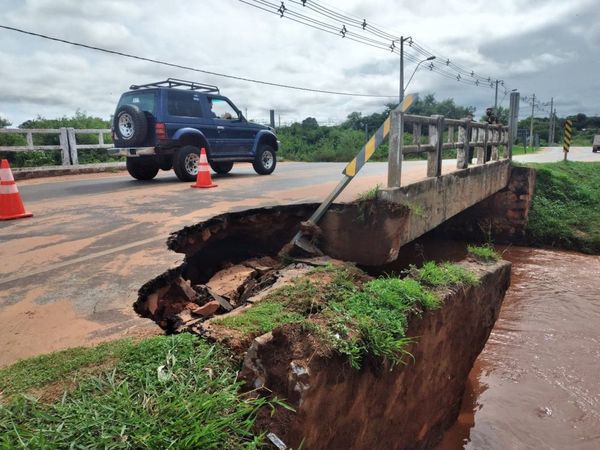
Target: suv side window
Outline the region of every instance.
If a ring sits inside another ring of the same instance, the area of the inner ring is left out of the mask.
[[[201,107],[200,96],[198,93],[174,90],[169,90],[167,93],[167,106],[168,114],[173,116],[190,117],[195,117],[199,118],[202,117],[202,111]]]
[[[214,118],[221,119],[232,120],[236,120],[240,118],[238,114],[235,110],[230,103],[225,100],[220,98],[216,98],[208,97],[209,107],[210,108]]]

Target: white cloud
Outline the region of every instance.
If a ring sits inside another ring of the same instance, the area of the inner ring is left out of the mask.
[[[169,1],[147,0],[118,1],[114,0],[0,0],[0,23],[102,47],[222,73],[320,89],[396,96],[398,91],[398,56],[321,32],[248,6],[236,0]],[[527,94],[535,92],[541,98],[556,97],[562,114],[580,112],[599,115],[600,109],[590,93],[598,86],[588,75],[598,72],[597,47],[600,33],[590,31],[599,18],[594,0],[502,1],[490,6],[489,1],[473,0],[467,5],[461,0],[384,1],[322,0],[325,4],[367,20],[385,30],[397,30],[434,50],[439,57],[448,57],[462,66],[499,79]],[[355,98],[305,93],[221,78],[100,53],[0,29],[0,77],[5,87],[0,90],[0,107],[7,118],[16,124],[39,114],[48,117],[73,114],[77,108],[102,117],[110,117],[120,94],[132,84],[159,80],[170,76],[216,84],[243,109],[248,108],[250,118],[267,119],[269,109],[275,108],[285,121],[312,116],[322,121],[332,118],[341,120],[352,111],[359,110],[366,114],[381,110],[390,99]],[[475,105],[480,112],[493,101],[493,90],[468,86],[442,77],[422,67],[412,81],[409,91],[435,92],[439,99],[453,97],[458,104]],[[415,64],[407,63],[406,80],[410,77]],[[407,53],[415,55],[414,49],[407,48]]]

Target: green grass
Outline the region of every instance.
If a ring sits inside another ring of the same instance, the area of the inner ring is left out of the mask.
[[[346,356],[351,366],[358,370],[368,358],[392,366],[404,363],[409,355],[405,347],[413,340],[406,335],[409,315],[418,315],[427,310],[439,308],[442,304],[438,295],[432,290],[437,287],[461,284],[477,284],[477,279],[474,274],[459,266],[447,263],[438,266],[434,263],[427,263],[422,269],[412,269],[408,278],[385,277],[364,282],[364,275],[359,276],[360,271],[352,267],[327,266],[314,269],[308,276],[313,280],[304,279],[274,291],[264,299],[242,314],[212,322],[253,336],[270,331],[277,326],[287,323],[295,323],[310,331],[324,346]]]
[[[0,369],[0,391],[4,397],[32,388],[63,380],[84,367],[101,364],[108,360],[119,357],[125,352],[131,349],[133,345],[131,340],[126,339],[98,345],[94,347],[84,347],[76,348],[23,360],[7,368]]]
[[[416,280],[426,286],[434,288],[445,287],[455,285],[474,285],[478,284],[478,279],[475,274],[463,267],[452,263],[446,262],[439,264],[430,261],[425,263],[420,269],[412,265],[409,270],[410,275]]]
[[[513,145],[513,150],[512,148],[513,156],[517,155],[530,154],[540,151],[540,147],[536,147],[532,148],[528,146],[526,149],[523,145]]]
[[[245,335],[257,336],[268,332],[279,326],[290,323],[297,323],[303,321],[304,317],[296,312],[290,311],[281,303],[269,301],[261,301],[241,314],[220,319],[214,320],[213,323],[227,328],[239,331]]]
[[[405,347],[413,340],[406,336],[409,314],[418,313],[426,309],[434,309],[440,306],[440,301],[433,293],[429,292],[413,279],[384,278],[370,281],[359,291],[353,293],[345,298],[340,298],[330,303],[324,313],[328,326],[329,344],[340,353],[346,356],[351,366],[358,370],[366,358],[372,358],[383,363],[388,363],[392,366],[403,363],[409,354]]]
[[[378,193],[381,189],[381,185],[377,184],[376,186],[371,189],[361,193],[357,195],[357,201],[362,202],[373,200],[377,198]]]
[[[491,245],[484,245],[480,246],[468,245],[467,248],[469,255],[480,261],[487,262],[498,262],[501,258],[500,256]]]
[[[579,162],[565,161],[556,163],[540,164],[530,164],[537,172],[535,192],[530,213],[527,231],[529,242],[534,245],[547,245],[576,250],[587,253],[600,254],[600,162]]]
[[[275,400],[271,404],[263,398],[256,399],[239,396],[236,369],[224,353],[192,335],[184,334],[178,336],[150,338],[136,344],[122,343],[118,354],[110,354],[118,359],[100,375],[88,375],[80,380],[77,385],[55,402],[44,403],[29,395],[14,395],[8,404],[0,405],[0,448],[41,448],[48,449],[81,448],[131,449],[144,448],[219,449],[258,448],[263,437],[254,435],[252,428],[257,410],[266,405],[281,404]],[[46,376],[48,380],[55,379],[52,356],[65,357],[68,353],[63,352],[44,358],[36,358],[27,362],[30,376],[40,371],[54,374]],[[18,374],[24,374],[25,362],[3,370],[4,387],[15,393],[25,388],[16,378]],[[75,365],[71,365],[64,373],[74,370]]]

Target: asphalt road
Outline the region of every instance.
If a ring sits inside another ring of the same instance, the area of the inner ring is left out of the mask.
[[[27,210],[34,214],[33,218],[0,223],[0,366],[37,354],[138,333],[156,332],[154,323],[136,317],[131,307],[139,287],[145,282],[180,262],[183,257],[166,249],[165,242],[169,233],[224,212],[270,205],[321,201],[339,181],[344,163],[281,163],[271,176],[257,176],[249,165],[236,165],[230,175],[212,177],[219,187],[212,189],[191,189],[188,183],[180,183],[171,172],[162,172],[155,180],[148,182],[135,181],[126,173],[69,176],[21,181],[18,186]],[[360,193],[386,182],[387,164],[370,162],[350,185],[339,200],[351,201]],[[403,185],[424,178],[426,170],[424,161],[405,161],[403,168]],[[562,159],[561,149],[548,149],[539,153],[517,157],[518,161],[553,161]],[[593,154],[590,148],[574,148],[570,155],[571,159],[600,161],[600,154]],[[444,161],[444,172],[454,171],[455,160]]]

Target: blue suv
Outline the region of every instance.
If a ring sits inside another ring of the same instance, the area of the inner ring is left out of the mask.
[[[112,131],[115,148],[109,149],[110,154],[127,156],[127,169],[131,176],[140,180],[149,180],[155,177],[159,170],[173,170],[181,181],[195,181],[198,172],[200,148],[205,148],[210,166],[216,173],[225,174],[232,170],[234,162],[251,162],[256,172],[262,175],[272,174],[276,165],[276,154],[279,142],[272,128],[248,122],[237,107],[226,97],[221,95],[216,86],[170,78],[164,81],[141,85],[131,85],[130,90],[121,96],[114,115]]]

